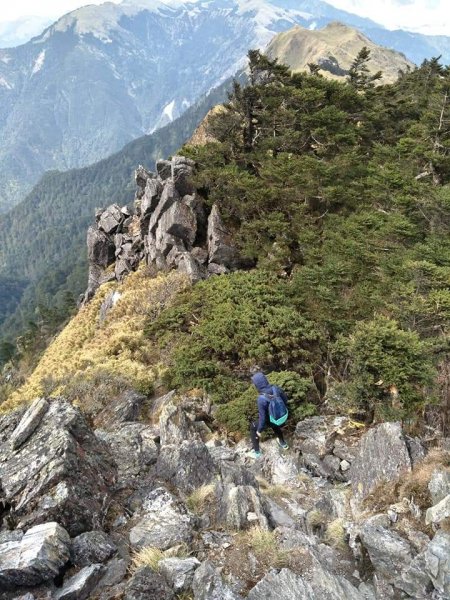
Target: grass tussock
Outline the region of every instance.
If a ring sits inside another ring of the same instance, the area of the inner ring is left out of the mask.
[[[290,497],[293,494],[291,489],[281,485],[271,484],[265,479],[261,477],[256,477],[261,491],[267,496],[276,501],[281,499]]]
[[[346,533],[344,528],[342,519],[338,518],[329,523],[326,527],[326,529],[323,537],[323,541],[328,545],[336,549],[342,549],[342,550],[346,548]]]
[[[144,334],[144,324],[158,315],[188,284],[188,278],[175,272],[153,278],[149,277],[146,267],[142,267],[136,272],[129,275],[122,284],[112,283],[103,285],[90,303],[81,309],[48,347],[28,381],[1,406],[2,411],[10,410],[50,391],[55,396],[68,394],[79,403],[81,408],[87,408],[92,399],[92,389],[95,385],[96,378],[118,377],[139,391],[151,392],[154,381],[161,375],[163,359],[155,349],[155,345]],[[99,323],[99,309],[106,296],[115,290],[122,295],[103,323]],[[86,382],[87,388],[91,383],[91,389],[75,390],[76,385],[83,387],[81,382]]]
[[[245,586],[248,591],[272,568],[289,568],[295,572],[302,573],[308,561],[305,549],[298,548],[287,550],[281,548],[275,532],[264,530],[258,526],[247,531],[237,534],[234,539],[234,543],[227,552],[223,560],[224,574],[236,577],[241,581],[245,582]]]
[[[208,502],[212,497],[214,492],[215,486],[212,484],[201,486],[201,487],[193,491],[187,499],[186,503],[188,508],[194,513],[198,515],[202,514],[204,512]]]
[[[450,469],[450,452],[444,450],[440,448],[435,448],[430,451],[425,458],[416,465],[411,472],[404,474],[397,481],[381,482],[366,499],[364,503],[365,508],[371,512],[382,512],[387,510],[390,505],[400,502],[405,498],[412,501],[416,505],[423,511],[431,506],[431,499],[428,487],[429,482],[433,473],[437,469]]]
[[[133,553],[131,560],[130,571],[133,573],[138,569],[142,567],[148,566],[154,571],[158,571],[160,562],[164,557],[164,553],[160,549],[152,547],[145,547]]]

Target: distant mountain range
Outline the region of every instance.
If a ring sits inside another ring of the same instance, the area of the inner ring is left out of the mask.
[[[337,20],[358,28],[372,40],[405,53],[415,63],[439,53],[445,62],[450,61],[450,37],[432,37],[400,31],[388,31],[373,22],[339,10],[319,0],[218,0],[183,2],[175,0],[164,3],[157,0],[126,0],[119,5],[108,3],[97,6],[87,6],[66,15],[29,42],[16,48],[0,50],[0,212],[21,201],[47,169],[65,170],[90,164],[118,150],[125,144],[174,120],[204,94],[241,69],[249,48],[264,47],[275,34],[298,24],[313,30]]]

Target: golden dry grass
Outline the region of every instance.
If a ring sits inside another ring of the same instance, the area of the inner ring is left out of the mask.
[[[159,563],[164,557],[164,553],[160,549],[152,547],[145,547],[133,553],[131,560],[130,570],[133,574],[133,572],[142,567],[148,566],[154,571],[158,571],[159,567]]]
[[[213,484],[209,484],[200,487],[190,494],[186,501],[186,505],[191,511],[198,515],[204,512],[208,501],[212,496],[214,492],[215,487]]]
[[[381,482],[366,499],[364,503],[365,508],[371,512],[379,512],[387,510],[389,506],[401,501],[405,498],[412,501],[423,511],[431,506],[431,499],[428,488],[428,484],[435,469],[442,468],[446,469],[450,468],[450,453],[439,448],[435,448],[430,451],[425,458],[416,465],[411,472],[402,475],[397,481]]]
[[[160,377],[164,369],[153,343],[144,334],[144,325],[147,320],[153,318],[176,297],[178,293],[190,284],[185,276],[174,272],[151,279],[145,267],[141,267],[138,271],[129,275],[122,284],[112,283],[103,285],[90,303],[81,309],[48,347],[28,381],[1,406],[3,412],[43,395],[51,382],[53,387],[52,395],[63,395],[68,382],[81,377],[87,380],[95,378],[97,373],[123,378],[131,383],[136,389],[151,390],[154,381]],[[116,289],[122,296],[111,310],[103,323],[99,322],[99,309],[106,296]]]
[[[298,573],[303,573],[308,564],[307,550],[300,548],[285,550],[281,548],[275,532],[265,530],[257,526],[247,531],[239,533],[234,536],[234,543],[227,551],[223,559],[224,574],[236,577],[245,584],[247,591],[251,589],[271,568],[281,569],[286,567]]]
[[[346,543],[345,538],[346,534],[343,525],[343,520],[339,518],[329,523],[326,527],[326,529],[323,537],[323,541],[328,545],[334,548],[338,549],[342,549],[346,548]]]

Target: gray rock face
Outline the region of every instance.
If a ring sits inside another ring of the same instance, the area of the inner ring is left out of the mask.
[[[94,564],[85,567],[72,577],[68,581],[64,583],[63,588],[54,595],[55,600],[86,600],[90,598],[90,595],[101,578],[104,568],[102,564]]]
[[[224,582],[219,572],[209,561],[204,561],[196,571],[193,580],[192,587],[195,600],[242,600],[240,596],[234,593],[230,587]]]
[[[92,226],[88,228],[87,238],[88,256],[89,262],[104,268],[105,268],[114,262],[115,254],[115,248],[112,239],[106,235],[106,233]]]
[[[154,429],[141,423],[126,423],[111,431],[96,430],[96,436],[102,440],[109,448],[117,466],[118,478],[121,483],[143,475],[148,470],[149,466],[156,462],[158,454],[158,448],[154,440]]]
[[[11,513],[17,521],[17,526],[25,528],[53,519],[59,521],[73,536],[91,529],[101,520],[104,508],[104,502],[115,477],[116,469],[106,446],[95,437],[78,410],[65,401],[60,399],[50,401],[45,417],[19,448],[13,451],[7,442],[0,445],[0,468],[3,497],[11,506]],[[28,410],[33,411],[37,408],[33,406]]]
[[[427,510],[426,515],[426,524],[439,524],[450,516],[450,495],[448,495],[437,504]]]
[[[165,578],[171,588],[176,592],[188,591],[191,587],[195,571],[199,567],[200,563],[197,558],[190,558],[182,559],[174,557],[163,559],[159,564],[159,569],[161,573]]]
[[[188,494],[200,487],[211,482],[216,473],[216,467],[214,462],[204,443],[200,441],[185,441],[178,445],[167,445],[162,447],[157,462],[157,473],[159,477],[174,484],[181,493]]]
[[[94,422],[96,427],[107,429],[114,429],[120,424],[136,421],[138,420],[144,403],[146,399],[144,395],[132,390],[126,390],[116,398],[111,400],[108,404],[95,418]]]
[[[7,542],[0,545],[0,589],[11,589],[17,586],[33,586],[54,578],[58,575],[59,571],[70,557],[70,538],[66,530],[56,523],[45,523],[31,528],[25,534],[20,541]]]
[[[352,585],[342,577],[336,576],[324,570],[315,560],[313,565],[304,576],[297,575],[288,569],[283,569],[279,572],[272,570],[248,593],[248,600],[286,600],[300,599],[311,600],[364,600],[364,596]]]
[[[247,529],[256,525],[263,529],[269,529],[269,522],[259,492],[253,486],[235,486],[229,485],[223,486],[219,485],[216,489],[216,495],[218,499],[218,518],[219,522],[223,522],[229,528],[236,530]]]
[[[447,496],[450,494],[450,470],[438,469],[434,470],[428,485],[428,487],[433,505],[437,504]]]
[[[425,551],[425,561],[427,568],[426,570],[436,590],[446,598],[450,598],[450,534],[439,530]]]
[[[399,423],[383,423],[368,431],[361,439],[356,457],[352,464],[350,475],[354,498],[358,501],[363,500],[380,482],[394,480],[402,474],[411,470],[411,461],[407,446]]]
[[[107,534],[102,531],[91,531],[79,535],[72,540],[71,562],[76,566],[81,567],[88,566],[93,563],[105,563],[117,550],[116,546]]]
[[[401,575],[401,581],[397,581],[396,585],[411,597],[420,599],[430,598],[433,590],[433,584],[427,572],[427,567],[425,557],[425,553],[419,553],[403,571]]]
[[[14,451],[23,444],[34,432],[41,422],[49,407],[49,403],[43,398],[39,398],[34,402],[26,412],[12,435],[10,441],[11,447]]]
[[[169,588],[164,579],[160,574],[155,572],[149,567],[142,567],[135,572],[129,581],[122,600],[148,600],[152,599],[159,600],[174,600],[174,592]]]
[[[381,526],[367,523],[361,528],[360,535],[361,540],[368,553],[373,566],[388,582],[395,583],[400,577],[402,571],[411,561],[413,557],[412,550],[410,544],[396,533],[388,530]]]
[[[174,182],[168,181],[164,186],[159,202],[152,214],[150,218],[149,227],[149,233],[155,234],[159,221],[164,213],[176,202],[180,200],[180,196],[175,187]]]
[[[171,444],[178,445],[187,440],[200,440],[191,420],[184,409],[180,406],[170,401],[164,402],[159,419],[160,439],[161,446],[165,446]]]
[[[210,262],[222,265],[229,268],[234,266],[237,258],[236,251],[233,245],[230,234],[224,224],[217,205],[214,205],[208,219],[208,228],[207,232],[209,259]]]
[[[183,504],[163,488],[157,488],[149,494],[143,505],[143,516],[135,526],[131,529],[129,538],[132,546],[140,548],[146,546],[152,546],[164,550],[182,543],[189,543],[192,538],[192,518]]]
[[[153,211],[156,209],[162,189],[161,183],[155,179],[148,179],[146,183],[145,189],[141,200],[140,209],[141,218],[145,221],[149,219]]]
[[[191,178],[195,164],[193,160],[180,156],[174,156],[172,160],[172,173],[177,191],[183,196],[194,193],[195,190],[191,181]]]

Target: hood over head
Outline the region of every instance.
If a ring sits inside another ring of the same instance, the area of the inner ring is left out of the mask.
[[[269,393],[272,391],[272,387],[267,378],[262,372],[258,372],[252,376],[251,380],[259,392],[264,393]]]

